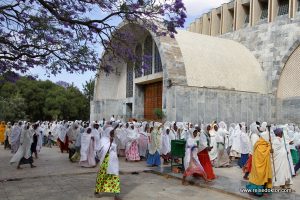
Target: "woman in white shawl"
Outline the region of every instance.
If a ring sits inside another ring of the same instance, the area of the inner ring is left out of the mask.
[[[18,164],[17,169],[21,169],[20,165],[25,164],[30,164],[31,168],[36,167],[31,163],[33,163],[33,159],[31,155],[31,151],[32,135],[30,128],[30,124],[28,122],[23,129],[22,129],[20,137],[20,146],[18,150],[14,155],[10,161],[10,165],[11,164],[18,162]]]
[[[241,142],[240,140],[241,146],[241,158],[239,160],[238,165],[242,168],[244,167],[247,161],[249,156],[251,143],[249,135],[246,133],[246,129],[245,124],[240,124],[242,125],[241,136],[240,135]]]
[[[229,161],[229,157],[226,150],[225,145],[226,147],[226,136],[228,135],[227,126],[225,123],[226,122],[221,121],[219,124],[219,128],[218,128],[216,133],[217,151],[218,151],[217,158],[215,165],[215,167],[228,167],[230,166]]]
[[[204,178],[205,181],[208,181],[207,176],[199,160],[197,155],[198,149],[197,141],[195,138],[197,137],[198,131],[193,129],[192,132],[193,130],[192,136],[189,138],[188,139],[186,143],[186,149],[185,153],[184,162],[185,171],[183,175],[182,185],[187,185],[186,181],[186,177],[194,175],[197,175]]]
[[[91,128],[87,128],[87,130],[82,134],[81,139],[80,159],[80,161],[79,163],[81,167],[91,168],[96,166],[95,155],[95,140],[92,134],[91,135],[92,130]]]
[[[115,195],[115,200],[119,200],[120,187],[119,168],[119,163],[117,153],[117,146],[114,141],[114,135],[115,129],[111,127],[107,127],[104,132],[100,141],[100,150],[98,154],[98,156],[100,160],[100,166],[97,177],[96,182],[95,191],[95,195],[98,195],[100,193],[114,193]]]
[[[134,129],[134,125],[131,125],[127,130],[127,141],[125,153],[126,155],[126,160],[129,161],[139,161],[140,159],[140,157],[138,147],[138,140],[139,136],[137,132]]]
[[[240,158],[241,156],[241,125],[239,124],[237,124],[234,131],[233,132],[230,137],[230,140],[232,140],[232,146],[230,152],[230,156],[233,161],[236,158]]]
[[[143,122],[142,126],[142,130],[140,130],[138,134],[139,134],[138,143],[139,154],[141,158],[142,159],[146,159],[147,152],[148,148],[149,139],[148,138],[148,134],[150,134],[146,131],[148,130],[149,132],[148,126],[149,128],[149,124],[147,122]]]
[[[118,156],[121,157],[125,157],[125,149],[127,137],[126,132],[125,126],[121,123],[119,123],[119,125],[117,129],[115,131],[115,143],[117,144],[118,150]]]
[[[167,129],[166,127],[162,136],[162,140],[161,155],[162,159],[163,157],[164,163],[162,164],[167,165],[168,165],[168,164],[171,159],[171,154],[170,156],[171,148],[171,142],[170,133],[170,129],[168,126]]]
[[[19,120],[18,124],[14,124],[14,126],[12,128],[11,139],[10,137],[11,145],[11,153],[16,153],[19,147],[20,143],[20,138],[22,130],[22,122],[20,121]]]
[[[211,151],[209,153],[210,159],[213,163],[216,160],[218,151],[217,148],[216,133],[218,126],[217,128],[217,124],[213,124],[211,130],[209,131],[211,142],[211,146],[213,147]]]

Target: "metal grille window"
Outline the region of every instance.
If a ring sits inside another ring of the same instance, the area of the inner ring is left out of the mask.
[[[266,19],[268,16],[268,4],[263,4],[262,7],[262,11],[260,19]]]
[[[284,0],[279,2],[278,16],[284,15],[288,14],[289,8],[289,0]]]
[[[162,69],[162,67],[161,58],[159,53],[157,45],[155,43],[155,61],[154,65],[155,63],[154,69],[155,67],[155,73],[164,71]]]
[[[130,63],[127,63],[127,75],[126,90],[126,97],[133,97],[133,66],[132,62],[128,62]]]
[[[138,78],[142,76],[142,48],[141,44],[139,44],[136,46],[136,50],[135,52],[136,56],[135,67],[135,78]]]
[[[153,51],[153,42],[151,36],[147,36],[147,37],[144,43],[144,58],[145,66],[147,66],[146,70],[145,68],[144,71],[144,75],[147,75],[152,74],[152,65],[153,61],[152,63]]]

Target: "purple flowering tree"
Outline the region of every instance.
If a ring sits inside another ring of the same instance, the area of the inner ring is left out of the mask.
[[[125,42],[130,42],[131,35],[132,33],[117,31],[118,27],[112,22],[119,21],[126,21],[133,24],[137,22],[158,35],[168,35],[172,37],[176,34],[176,28],[183,27],[186,17],[186,10],[182,0],[78,0],[4,0],[0,2],[0,74],[13,70],[19,72],[24,73],[33,68],[38,67],[43,67],[50,74],[56,74],[64,70],[72,73],[77,72],[82,73],[89,70],[97,70],[100,57],[95,48],[100,44],[104,50],[111,52],[116,56],[124,57],[134,60],[135,58],[133,51]],[[109,73],[109,66],[104,67]]]

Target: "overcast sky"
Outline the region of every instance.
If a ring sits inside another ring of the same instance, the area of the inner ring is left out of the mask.
[[[230,1],[231,0],[183,0],[187,9],[188,18],[186,23],[185,26],[186,27],[197,17],[201,16],[204,13],[208,11],[212,8],[214,8],[218,7],[224,3],[226,3]],[[61,73],[63,74],[55,75],[57,76],[52,75],[48,77],[43,69],[37,69],[39,68],[30,71],[31,75],[38,75],[39,79],[45,80],[48,79],[54,82],[61,81],[61,80],[70,83],[74,83],[74,85],[81,89],[82,89],[82,85],[87,81],[95,76],[95,72],[87,72],[83,74],[70,74],[66,72]],[[99,49],[101,48],[100,46]]]

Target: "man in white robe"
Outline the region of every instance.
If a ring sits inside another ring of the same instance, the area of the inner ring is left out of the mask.
[[[276,137],[273,138],[272,142],[274,162],[275,174],[273,171],[273,186],[278,187],[285,187],[289,188],[289,187],[292,183],[292,177],[289,160],[288,159],[288,153],[286,148],[283,134],[283,130],[279,128],[274,131]]]

